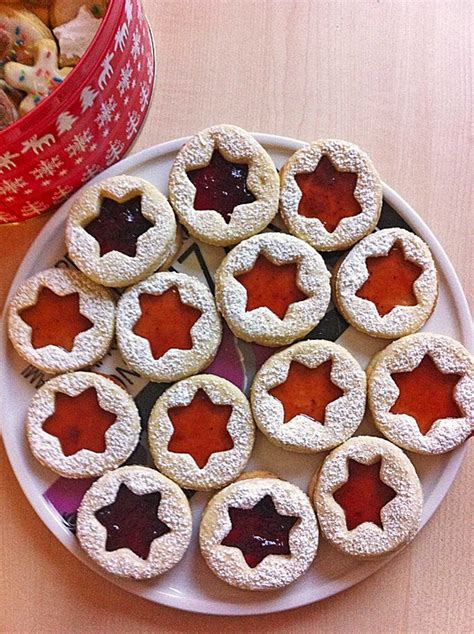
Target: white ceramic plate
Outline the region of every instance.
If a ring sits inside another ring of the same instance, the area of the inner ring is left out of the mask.
[[[191,498],[194,517],[194,536],[192,545],[181,563],[161,578],[148,582],[126,581],[107,575],[96,567],[82,552],[71,530],[78,501],[89,484],[82,481],[56,481],[56,477],[37,463],[30,454],[24,437],[24,420],[29,401],[43,379],[41,373],[29,367],[16,355],[8,342],[3,324],[0,346],[1,417],[4,441],[12,466],[25,494],[39,516],[57,538],[78,558],[114,583],[131,592],[161,604],[203,613],[240,615],[274,612],[300,606],[323,599],[355,584],[373,573],[392,557],[387,557],[368,562],[360,562],[339,553],[322,540],[315,562],[307,574],[286,589],[277,592],[255,593],[237,590],[219,581],[207,568],[199,553],[197,542],[199,517],[209,495],[200,492]],[[467,303],[454,270],[437,240],[416,213],[390,187],[384,186],[385,203],[381,226],[408,225],[430,244],[440,275],[440,293],[438,305],[424,330],[450,335],[468,347],[472,344],[471,322]],[[23,280],[36,272],[54,265],[67,266],[63,236],[65,220],[70,204],[70,200],[50,220],[29,250],[13,282],[11,294]],[[425,498],[422,525],[428,521],[446,494],[460,466],[464,453],[463,447],[446,455],[435,457],[411,455],[422,482]],[[305,489],[323,456],[309,456],[281,451],[259,434],[249,467],[272,471]],[[168,173],[176,152],[187,139],[178,139],[155,147],[128,158],[105,172],[96,180],[122,173],[145,177],[166,193]],[[245,388],[259,363],[268,356],[268,350],[235,341],[228,332],[220,353],[210,370],[229,378]],[[335,339],[349,349],[365,367],[370,356],[384,346],[387,342],[370,338],[347,327],[332,310],[312,336]],[[212,274],[224,253],[223,249],[198,245],[188,238],[174,267],[179,271],[195,273],[212,284]],[[123,381],[135,397],[144,418],[163,388],[132,376],[114,351],[101,366]],[[278,168],[303,142],[275,136],[256,134],[257,138],[270,153]],[[144,442],[134,456],[136,462],[147,463],[148,458]],[[358,433],[377,434],[370,422],[365,421]],[[327,257],[329,267],[335,258]]]

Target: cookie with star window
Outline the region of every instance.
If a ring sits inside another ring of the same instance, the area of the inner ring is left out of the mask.
[[[248,590],[267,590],[283,588],[297,579],[309,568],[317,552],[319,535],[316,518],[309,499],[306,494],[293,484],[272,476],[242,478],[216,494],[209,502],[202,516],[199,536],[200,550],[210,570],[223,581],[231,585]]]
[[[280,209],[281,215],[290,233],[306,241],[319,251],[330,251],[346,249],[374,230],[380,216],[383,199],[382,182],[370,158],[360,148],[349,142],[333,139],[323,139],[304,146],[298,150],[287,160],[280,173],[281,186],[280,201]]]
[[[107,473],[91,486],[84,496],[77,514],[77,535],[80,545],[97,564],[108,572],[121,577],[139,579],[149,579],[167,572],[181,560],[189,545],[192,533],[192,517],[188,500],[179,486],[155,470],[139,466],[126,466]]]
[[[283,233],[264,233],[244,241],[235,247],[224,259],[216,272],[216,299],[219,309],[234,335],[246,341],[273,347],[283,346],[303,337],[315,328],[326,312],[330,299],[330,275],[320,254],[302,240]]]
[[[127,290],[119,300],[117,308],[117,341],[120,352],[129,366],[139,374],[157,382],[171,382],[179,380],[201,371],[211,363],[217,353],[222,337],[222,324],[212,295],[206,286],[196,278],[182,273],[165,272],[157,273]]]
[[[363,239],[350,250],[333,272],[334,300],[343,317],[356,329],[366,334],[376,337],[394,339],[414,333],[424,325],[434,310],[438,295],[438,279],[436,267],[429,249],[425,242],[415,234],[400,228],[392,228],[378,231]]]
[[[185,488],[195,490],[205,490],[224,487],[238,477],[247,464],[254,444],[255,430],[249,403],[246,397],[235,385],[220,377],[209,375],[196,375],[175,384],[166,390],[157,401],[151,413],[148,424],[148,435],[150,448],[155,464],[159,470]]]
[[[251,390],[251,402],[256,424],[271,442],[287,450],[305,453],[314,453],[331,449],[345,441],[356,431],[364,416],[366,399],[366,376],[359,364],[349,352],[337,344],[322,340],[310,340],[297,343],[274,355],[265,362],[255,376]]]
[[[138,410],[131,396],[121,387],[107,377],[91,372],[74,372],[58,376],[46,382],[35,394],[28,409],[27,420],[27,436],[32,453],[40,463],[66,478],[82,478],[98,476],[123,464],[133,452],[138,442],[141,428]]]
[[[140,281],[170,261],[177,249],[177,228],[175,216],[167,200],[151,183],[135,176],[121,175],[110,178],[88,188],[75,200],[69,213],[66,228],[66,243],[70,257],[78,268],[94,281],[108,287],[125,287]]]
[[[361,558],[370,558],[397,551],[413,539],[419,529],[423,505],[423,496],[420,481],[412,463],[402,450],[386,440],[377,437],[359,436],[350,439],[332,451],[326,458],[320,470],[316,473],[310,486],[310,496],[313,501],[321,531],[330,544],[346,554]]]
[[[109,291],[95,283],[78,271],[66,269],[54,268],[39,272],[25,281],[17,290],[10,304],[8,314],[8,331],[10,339],[18,354],[36,367],[47,373],[55,374],[77,370],[90,366],[102,359],[110,347],[114,333],[115,321],[115,304]]]
[[[408,450],[425,454],[441,454],[452,450],[469,438],[474,428],[474,358],[460,343],[446,336],[429,333],[419,333],[401,339],[391,344],[374,357],[368,367],[369,405],[376,426],[389,440]]]
[[[231,125],[216,125],[200,132],[189,140],[179,152],[172,166],[169,178],[169,199],[181,223],[188,229],[189,233],[203,242],[219,246],[230,246],[260,232],[271,222],[278,210],[279,180],[277,171],[269,155],[259,143],[245,130]]]

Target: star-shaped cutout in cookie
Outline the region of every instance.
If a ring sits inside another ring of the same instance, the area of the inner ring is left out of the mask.
[[[416,264],[406,259],[402,245],[396,241],[386,256],[374,257],[367,258],[366,263],[369,275],[367,279],[357,292],[356,296],[374,303],[379,314],[382,318],[397,306],[414,306],[419,303],[413,289],[413,283],[422,275],[423,269]]]
[[[142,215],[142,196],[135,196],[131,198],[119,201],[104,196],[101,200],[99,215],[83,227],[85,231],[95,238],[99,245],[101,257],[112,251],[118,251],[130,257],[136,256],[138,238],[149,230],[154,225]]]
[[[332,360],[330,359],[315,368],[309,368],[298,362],[292,361],[290,365],[287,378],[284,382],[269,390],[269,393],[282,403],[284,410],[284,423],[291,421],[295,416],[303,414],[320,423],[324,424],[327,405],[342,396],[344,392],[331,381]]]
[[[106,449],[105,433],[117,419],[116,415],[103,409],[99,403],[95,388],[91,387],[73,397],[58,391],[55,396],[55,406],[53,414],[48,417],[43,424],[43,430],[47,433],[58,438],[64,456],[72,456],[83,448],[98,453],[103,453]]]
[[[178,289],[172,286],[160,295],[154,295],[142,293],[139,297],[141,316],[133,327],[133,332],[137,335],[149,340],[153,358],[158,359],[171,349],[190,350],[193,346],[191,334],[191,329],[201,316],[201,311],[182,302]]]
[[[459,374],[441,372],[430,356],[426,354],[417,367],[410,371],[395,373],[391,375],[399,390],[399,396],[389,411],[394,414],[407,414],[414,418],[422,434],[427,434],[436,420],[447,418],[462,418],[463,414],[454,398],[454,391],[457,384],[464,376]]]
[[[141,495],[137,495],[122,483],[119,488],[115,501],[111,504],[96,511],[95,518],[107,529],[106,551],[113,551],[123,548],[128,548],[144,561],[149,557],[152,541],[170,532],[170,528],[158,518],[158,511],[161,500],[161,492],[155,492]]]
[[[281,515],[277,512],[271,495],[265,495],[252,509],[229,507],[228,512],[233,527],[221,543],[225,546],[235,547],[240,549],[248,566],[254,568],[269,555],[290,555],[289,536],[291,530],[299,518],[297,517]]]
[[[260,307],[267,307],[282,320],[285,316],[290,304],[307,299],[307,295],[301,291],[297,284],[298,264],[295,262],[279,265],[273,263],[264,254],[260,254],[252,268],[248,271],[236,276],[236,280],[243,285],[247,292],[247,299],[246,310],[251,311]]]
[[[196,189],[194,204],[195,210],[214,210],[221,214],[224,220],[228,225],[235,207],[253,202],[257,199],[247,187],[248,165],[230,162],[223,157],[218,150],[214,150],[208,165],[204,167],[191,170],[186,173]]]
[[[381,460],[371,465],[365,465],[349,458],[348,462],[349,478],[341,487],[334,492],[333,497],[345,512],[347,530],[352,530],[364,522],[371,522],[383,529],[380,513],[383,507],[396,496],[396,492],[380,479]]]
[[[350,172],[342,172],[335,168],[327,156],[323,155],[312,173],[302,173],[296,174],[295,179],[302,193],[298,208],[298,214],[305,217],[319,219],[327,231],[331,233],[336,229],[342,219],[358,215],[361,211],[361,206],[354,196],[354,192],[357,182],[357,174]]]
[[[168,415],[173,425],[174,431],[168,445],[168,450],[175,453],[186,453],[192,457],[200,469],[204,468],[212,454],[232,449],[235,445],[227,429],[228,422],[232,413],[232,406],[214,404],[203,389],[198,389],[189,405],[169,408]]]
[[[19,313],[22,320],[32,328],[31,341],[33,348],[37,349],[50,345],[58,346],[69,352],[73,349],[76,336],[92,328],[93,323],[80,312],[80,301],[78,292],[65,295],[58,295],[45,286],[38,291],[37,301],[34,305],[24,309]]]

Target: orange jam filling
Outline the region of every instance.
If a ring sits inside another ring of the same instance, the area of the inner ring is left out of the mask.
[[[141,315],[132,330],[135,334],[149,340],[153,357],[158,359],[171,349],[180,349],[187,350],[193,347],[191,329],[201,316],[201,311],[182,302],[178,289],[173,286],[160,295],[153,295],[144,293],[139,296]]]
[[[21,311],[20,316],[22,320],[32,328],[31,340],[33,348],[37,349],[49,345],[53,345],[64,348],[68,353],[73,349],[75,337],[79,334],[89,330],[94,324],[80,312],[79,293],[72,293],[64,296],[58,295],[46,287],[42,287],[39,292],[36,304]]]
[[[168,450],[172,452],[190,454],[200,469],[204,468],[212,454],[232,449],[234,444],[227,428],[232,411],[232,406],[214,404],[209,398],[204,390],[199,389],[190,404],[183,406],[173,407],[168,410],[168,415],[174,427],[174,431],[168,445]]]
[[[405,258],[402,245],[396,241],[386,256],[374,257],[367,258],[366,263],[369,275],[366,281],[356,293],[356,296],[374,303],[378,312],[382,318],[397,306],[416,306],[418,302],[413,290],[413,285],[423,271],[421,267]]]
[[[362,464],[354,460],[348,459],[349,476],[348,481],[333,493],[333,497],[344,511],[348,530],[352,530],[364,522],[371,522],[383,529],[382,521],[380,515],[382,508],[396,496],[396,492],[380,479],[381,460],[371,465]]]
[[[354,192],[357,182],[357,174],[350,172],[342,172],[335,168],[329,158],[323,154],[314,172],[308,173],[300,173],[294,177],[302,193],[298,209],[298,213],[306,218],[318,218],[330,234],[336,229],[340,221],[344,218],[356,216],[361,212],[361,206],[354,196]]]
[[[61,445],[62,450],[65,456],[70,456],[83,449],[87,449],[96,453],[103,453],[106,449],[106,443],[105,434],[117,418],[116,415],[103,409],[99,404],[95,388],[91,387],[76,396],[71,396],[58,392],[55,397],[55,409],[53,414],[47,418],[43,425],[43,430],[47,433],[57,437]]]
[[[293,263],[278,265],[273,263],[262,254],[260,254],[251,270],[236,276],[237,281],[244,286],[247,292],[247,301],[246,310],[251,311],[260,307],[267,307],[282,320],[284,318],[289,306],[293,303],[307,299],[307,295],[300,290],[296,282],[298,269],[298,263]]]
[[[299,414],[304,414],[314,420],[324,424],[326,408],[328,404],[345,394],[339,387],[333,384],[330,377],[332,366],[332,360],[328,360],[315,368],[309,368],[295,361],[291,362],[287,378],[285,382],[271,389],[269,393],[282,403],[284,410],[284,423],[287,423]]]
[[[391,375],[399,390],[399,396],[389,412],[396,414],[407,414],[414,418],[422,434],[427,434],[436,420],[447,418],[458,418],[464,416],[454,397],[454,390],[462,375],[441,372],[428,353],[413,371],[395,373]]]

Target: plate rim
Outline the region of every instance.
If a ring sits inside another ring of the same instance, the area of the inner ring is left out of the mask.
[[[292,601],[288,606],[283,600],[281,605],[254,603],[225,603],[219,600],[209,601],[203,606],[203,600],[186,598],[186,605],[183,605],[183,596],[161,593],[158,598],[147,596],[137,591],[140,584],[108,575],[86,557],[73,535],[59,530],[57,519],[53,510],[46,504],[35,504],[34,482],[29,472],[21,472],[15,465],[16,448],[13,439],[14,434],[6,423],[8,416],[5,405],[5,399],[0,400],[0,427],[3,431],[4,446],[12,469],[25,496],[38,516],[64,547],[94,571],[121,588],[155,603],[190,612],[214,615],[252,615],[281,612],[317,602],[355,585],[377,571],[399,553],[372,562],[371,570],[361,569],[361,574],[352,574],[327,584],[327,591],[324,596],[299,602]],[[163,155],[176,152],[191,137],[185,136],[152,146],[124,159],[104,171],[84,186],[58,209],[44,226],[30,246],[18,268],[9,289],[2,315],[2,328],[0,334],[0,358],[6,359],[8,340],[6,328],[7,309],[13,293],[24,278],[23,271],[29,267],[32,255],[46,239],[64,221],[67,210],[73,201],[85,188],[110,176],[127,171]],[[452,294],[459,322],[463,345],[473,351],[474,335],[469,306],[461,284],[454,268],[437,238],[428,226],[407,202],[391,187],[383,182],[383,194],[388,203],[427,241],[446,278],[447,284]],[[420,529],[429,521],[449,490],[460,467],[467,448],[467,443],[450,453],[450,459],[443,472],[443,482],[439,481],[430,496],[430,505],[424,509],[427,516]],[[292,153],[308,143],[297,139],[271,134],[251,133],[263,146]],[[7,364],[3,362],[0,366],[0,382],[7,373]]]

